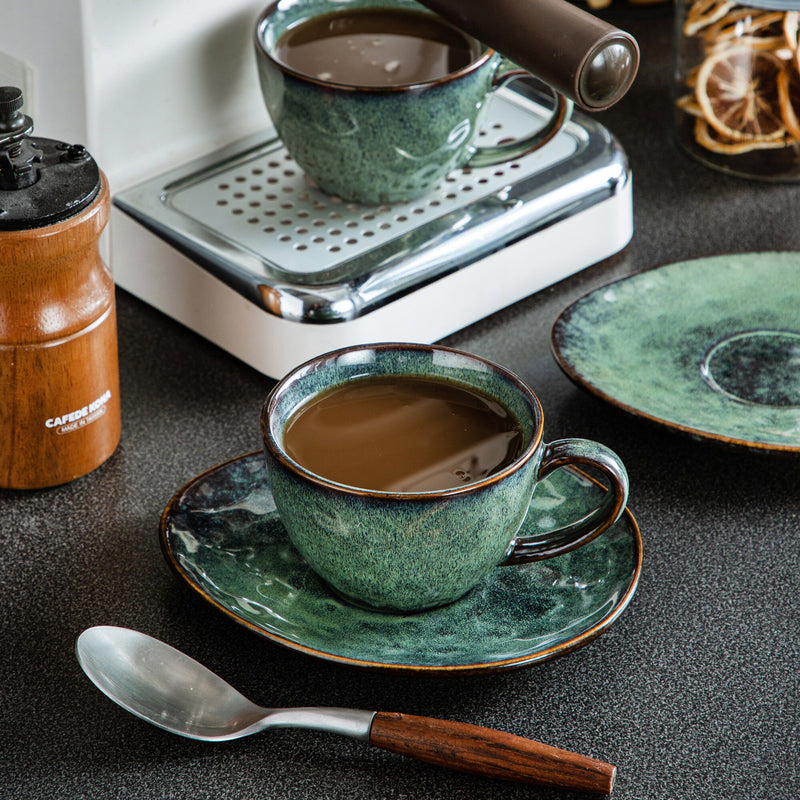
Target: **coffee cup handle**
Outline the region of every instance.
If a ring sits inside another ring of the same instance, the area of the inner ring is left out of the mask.
[[[570,465],[583,465],[599,469],[609,481],[610,487],[599,506],[581,518],[558,529],[517,538],[501,566],[516,564],[547,559],[573,550],[589,542],[608,529],[618,520],[625,508],[628,499],[629,483],[626,469],[617,455],[607,447],[594,441],[582,439],[561,439],[546,445],[537,476],[539,480],[559,468]]]
[[[571,118],[574,105],[573,101],[560,93],[551,89],[555,99],[555,106],[548,120],[543,127],[528,136],[493,146],[479,146],[474,148],[467,162],[471,167],[480,167],[491,166],[517,159],[539,149],[552,139]],[[506,65],[500,68],[493,78],[492,91],[496,91],[516,79],[533,77],[528,71],[505,62]]]

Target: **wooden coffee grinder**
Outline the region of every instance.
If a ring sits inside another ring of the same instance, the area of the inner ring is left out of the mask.
[[[16,87],[0,87],[0,488],[27,489],[49,487],[68,482],[97,468],[115,451],[121,435],[116,320],[113,280],[99,253],[99,239],[109,217],[110,197],[105,177],[84,147],[32,136],[33,121],[22,113],[23,95]]]

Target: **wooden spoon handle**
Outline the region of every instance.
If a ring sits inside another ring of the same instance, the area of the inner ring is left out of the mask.
[[[460,771],[501,779],[533,783],[600,794],[611,794],[617,767],[595,759],[577,754],[518,736],[470,724],[395,713],[379,712],[374,717],[368,743],[382,749]]]

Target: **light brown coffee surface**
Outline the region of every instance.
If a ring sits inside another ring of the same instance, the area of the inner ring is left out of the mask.
[[[401,376],[358,379],[322,393],[300,408],[288,422],[283,433],[283,447],[290,457],[314,473],[333,481],[360,488],[396,492],[425,491],[455,487],[483,478],[510,464],[522,450],[522,433],[518,422],[504,406],[480,392],[442,380]]]
[[[276,45],[275,57],[282,63],[303,74],[330,82],[362,87],[397,86],[420,83],[435,80],[469,65],[480,53],[481,47],[475,40],[439,18],[419,12],[399,9],[357,9],[321,15],[305,21],[283,34]]]

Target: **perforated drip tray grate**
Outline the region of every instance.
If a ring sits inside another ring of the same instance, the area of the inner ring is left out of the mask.
[[[626,157],[603,127],[578,114],[554,139],[537,152],[500,166],[457,170],[425,197],[409,203],[375,206],[346,203],[315,188],[277,139],[251,138],[117,195],[116,205],[190,257],[234,289],[273,314],[299,322],[329,322],[353,319],[451,271],[461,269],[517,240],[613,196],[629,179]],[[477,143],[492,145],[509,138],[517,138],[542,125],[549,114],[542,97],[532,87],[524,92],[505,90],[494,95],[486,110]]]
[[[448,177],[435,190],[435,194],[407,204],[370,206],[348,203],[319,192],[305,179],[289,154],[280,150],[271,152],[224,175],[210,186],[198,185],[185,189],[172,199],[172,207],[197,221],[225,232],[254,254],[268,253],[276,268],[283,268],[301,282],[313,282],[317,276],[451,211],[470,204],[474,199],[503,189],[521,163],[515,162],[492,171],[463,169]]]

